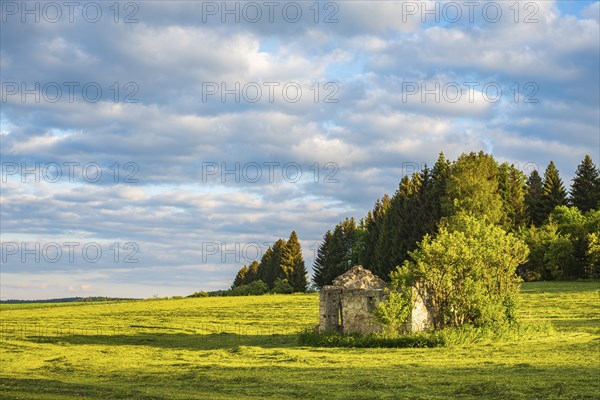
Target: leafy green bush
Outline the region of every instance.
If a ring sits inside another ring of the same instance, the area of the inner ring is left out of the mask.
[[[504,324],[514,319],[516,303],[511,300],[518,292],[521,279],[516,276],[516,268],[526,260],[529,251],[525,243],[499,227],[488,223],[484,220],[464,213],[458,213],[440,225],[438,233],[433,237],[426,235],[415,251],[410,253],[413,261],[407,261],[392,274],[392,286],[408,287],[418,283],[419,291],[422,297],[427,299],[428,306],[432,314],[434,327],[438,329],[466,324],[481,326],[486,325]]]
[[[204,291],[200,291],[193,293],[194,294],[187,296],[190,298],[194,298],[209,297],[209,293]]]
[[[261,280],[256,280],[246,285],[243,285],[233,288],[228,295],[235,296],[262,295],[268,292],[268,288],[266,284]]]
[[[600,277],[600,235],[596,231],[587,235],[588,248],[586,252],[586,255],[588,259],[586,265],[586,276],[588,276],[596,278]]]
[[[380,323],[386,334],[394,334],[400,332],[403,324],[409,320],[413,306],[413,298],[412,287],[410,283],[413,279],[411,273],[406,266],[404,266],[391,273],[392,287],[397,288],[392,290],[386,287],[386,299],[378,304],[373,313],[375,320]]]
[[[294,288],[290,285],[287,279],[283,279],[279,278],[275,280],[274,285],[272,291],[272,293],[281,294],[290,294],[294,292]]]

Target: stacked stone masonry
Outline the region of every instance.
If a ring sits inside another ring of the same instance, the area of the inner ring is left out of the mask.
[[[332,285],[324,286],[320,292],[320,306],[319,331],[350,333],[377,333],[382,331],[382,327],[374,320],[372,313],[378,303],[386,299],[386,283],[368,270],[358,265],[333,280]],[[411,317],[408,323],[404,325],[404,330],[411,332],[420,331],[431,327],[431,318],[421,294],[420,287],[414,286],[413,291],[414,305]]]

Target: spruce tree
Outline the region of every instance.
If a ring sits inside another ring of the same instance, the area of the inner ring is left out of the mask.
[[[444,215],[442,212],[442,199],[445,197],[448,178],[451,164],[444,156],[443,152],[441,152],[432,170],[432,186],[430,196],[431,197],[429,201],[433,203],[431,207],[434,213],[436,223]]]
[[[526,175],[512,165],[509,172],[509,197],[512,204],[512,212],[511,216],[514,228],[525,225],[527,221],[527,216],[525,202],[526,185],[525,187]]]
[[[418,240],[419,242],[424,233],[433,233],[439,220],[439,202],[440,196],[437,196],[435,192],[435,182],[433,174],[433,170],[431,170],[425,166],[420,175],[421,179],[421,187],[418,196],[418,218],[417,223],[422,232]]]
[[[503,207],[504,219],[503,223],[504,227],[507,231],[513,231],[520,226],[524,225],[526,221],[525,204],[525,178],[521,171],[515,168],[514,165],[509,165],[505,162],[499,166],[498,173],[498,187],[500,195],[502,199]]]
[[[537,170],[533,170],[530,175],[526,184],[525,206],[527,215],[529,222],[538,227],[542,225],[547,217],[544,213],[542,203],[543,181]]]
[[[411,191],[411,182],[409,176],[404,176],[401,181],[398,189],[395,193],[390,202],[389,208],[385,216],[382,232],[376,245],[375,258],[375,263],[373,272],[382,279],[387,279],[389,274],[399,263],[405,248],[403,242],[404,242],[403,231],[405,228],[405,208],[407,199]]]
[[[249,265],[248,265],[246,274],[244,278],[244,284],[248,284],[258,280],[258,275],[259,263],[255,260]]]
[[[574,176],[571,192],[571,204],[580,209],[583,213],[600,206],[600,172],[594,164],[590,156],[586,155],[582,162],[577,168],[575,178]]]
[[[313,281],[318,288],[331,284],[332,280],[345,272],[358,262],[357,242],[359,238],[355,221],[353,218],[346,218],[345,220],[337,224],[333,232],[329,231],[325,234],[324,239],[319,247],[317,256],[315,260],[313,270],[314,270]]]
[[[437,228],[437,224],[442,216],[441,199],[445,192],[448,177],[449,165],[442,152],[439,157],[432,171],[426,166],[418,173],[413,174],[412,177],[404,176],[401,181],[398,189],[390,200],[386,212],[382,215],[379,234],[374,246],[372,270],[377,275],[385,280],[389,280],[389,273],[408,259],[408,252],[414,250],[425,234],[434,233]]]
[[[288,240],[282,257],[281,264],[282,269],[289,283],[293,288],[295,292],[305,292],[307,288],[307,284],[306,275],[307,273],[303,258],[300,244],[296,232],[292,231]]]
[[[553,161],[550,161],[544,175],[544,184],[542,192],[542,197],[541,208],[545,221],[552,211],[558,206],[567,204],[566,192],[558,171]]]
[[[296,266],[295,266],[289,279],[289,283],[293,288],[295,292],[300,292],[305,293],[308,289],[308,284],[307,277],[308,273],[303,260],[297,262]]]
[[[232,289],[240,286],[244,284],[245,284],[246,278],[248,272],[248,268],[245,264],[237,273],[235,278],[231,287]]]
[[[359,228],[356,223],[355,219],[353,218],[347,218],[341,222],[341,243],[340,250],[342,255],[341,260],[341,264],[338,269],[338,275],[348,270],[359,262],[359,242],[361,239],[359,232]]]
[[[446,187],[449,173],[450,163],[441,152],[431,172],[427,170],[423,172],[423,184],[420,196],[422,224],[423,226],[423,233],[434,233],[437,229],[437,225],[443,215],[442,210],[442,200],[446,193]]]
[[[273,283],[269,283],[265,282],[272,290],[275,280],[280,279],[287,279],[286,272],[283,268],[282,262],[286,252],[286,248],[287,242],[283,239],[278,239],[273,246],[273,254],[271,262],[271,266],[273,279]]]
[[[359,263],[364,267],[375,272],[375,267],[376,263],[375,256],[377,244],[382,233],[385,217],[390,205],[390,198],[386,193],[382,198],[377,200],[372,211],[369,211],[363,222],[364,229],[363,246],[359,259]]]
[[[273,285],[275,278],[273,274],[272,262],[273,256],[273,250],[270,245],[262,256],[257,273],[258,279],[262,280],[269,288]]]
[[[329,229],[325,234],[317,252],[313,266],[313,277],[312,279],[316,287],[320,288],[330,283],[331,258],[332,254],[331,254],[333,238],[332,232]]]
[[[425,234],[425,225],[424,227],[422,204],[424,188],[424,179],[428,179],[428,170],[424,170],[426,175],[422,172],[413,174],[406,195],[406,199],[403,211],[403,224],[400,228],[400,234],[403,239],[400,245],[399,253],[398,257],[395,261],[396,265],[401,265],[408,257],[408,252],[414,250]]]

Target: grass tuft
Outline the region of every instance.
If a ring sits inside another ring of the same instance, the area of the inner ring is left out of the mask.
[[[390,335],[386,334],[347,334],[326,332],[322,333],[313,328],[305,330],[298,335],[298,344],[302,346],[327,347],[374,348],[427,348],[461,346],[484,343],[510,342],[539,339],[541,337],[548,337],[557,333],[550,323],[543,323],[534,325],[516,324],[498,327],[474,327],[469,325],[437,331],[433,330],[419,333]]]

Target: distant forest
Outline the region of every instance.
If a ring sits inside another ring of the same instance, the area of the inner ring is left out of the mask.
[[[15,300],[17,299],[0,300],[0,303],[7,304],[17,304],[40,303],[58,303],[81,302],[92,302],[115,301],[140,300],[133,298],[117,298],[97,296],[90,296],[88,297],[78,297],[60,298],[40,300]]]
[[[316,289],[328,284],[336,277],[358,263],[389,282],[390,273],[406,261],[424,238],[435,236],[439,227],[451,217],[460,213],[470,215],[513,234],[530,248],[528,261],[520,266],[517,272],[525,280],[540,280],[591,278],[600,276],[600,172],[587,154],[576,170],[570,193],[566,189],[554,162],[550,161],[542,176],[534,169],[528,177],[513,165],[499,162],[491,155],[481,152],[461,155],[456,161],[450,161],[441,153],[433,168],[424,167],[421,171],[402,178],[396,191],[392,196],[385,194],[375,202],[373,209],[357,222],[355,218],[347,218],[325,233],[314,264],[313,282]],[[260,262],[256,261],[240,270],[232,287],[239,294],[306,292],[305,268],[297,238],[294,231],[289,241],[279,240],[267,250]]]

